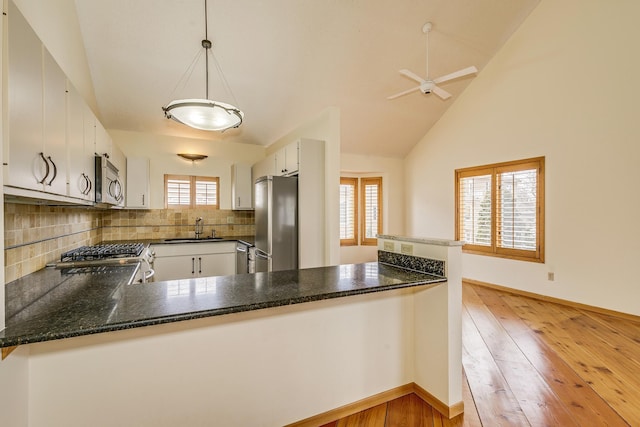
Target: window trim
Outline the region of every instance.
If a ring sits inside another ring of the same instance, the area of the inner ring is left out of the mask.
[[[455,240],[461,240],[461,225],[460,216],[461,212],[460,193],[460,178],[491,174],[491,245],[487,246],[468,244],[464,244],[462,248],[464,253],[483,255],[525,261],[544,263],[545,255],[545,220],[544,216],[545,208],[544,182],[545,172],[545,156],[526,159],[460,169],[455,170]],[[497,215],[498,181],[497,176],[501,173],[531,169],[537,169],[536,182],[536,250],[528,250],[498,247],[497,229],[496,225]]]
[[[377,234],[381,234],[382,230],[382,177],[360,177],[360,191],[361,197],[360,201],[361,205],[361,220],[360,241],[360,245],[367,246],[373,246],[377,245],[377,238],[367,238],[365,229],[366,225],[366,197],[365,186],[375,184],[378,190],[377,205],[378,214],[377,223]]]
[[[220,203],[220,186],[219,177],[218,177],[184,175],[164,174],[164,193],[165,209],[219,209]],[[168,184],[169,180],[184,180],[189,181],[190,199],[190,205],[181,205],[169,204],[168,199]],[[216,205],[210,205],[196,204],[196,182],[198,181],[215,182],[216,186]]]
[[[340,246],[354,246],[358,245],[359,224],[358,197],[358,183],[359,179],[356,177],[340,177],[340,185],[351,185],[354,190],[354,197],[353,204],[354,208],[353,213],[354,235],[353,238],[344,239],[340,238]]]

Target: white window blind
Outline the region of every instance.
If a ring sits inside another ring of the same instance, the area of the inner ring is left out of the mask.
[[[536,250],[536,231],[537,217],[536,213],[537,195],[537,169],[501,173],[497,174],[498,182],[498,199],[496,223],[497,233],[497,246],[504,248],[531,250]]]
[[[190,180],[180,179],[173,179],[169,178],[167,181],[166,195],[167,197],[167,204],[171,206],[183,206],[187,207],[191,205],[190,194]]]
[[[460,238],[467,244],[486,246],[491,246],[491,235],[492,237],[491,220],[491,175],[481,175],[462,178],[459,180],[460,190],[459,204],[460,208],[459,214]]]
[[[217,189],[217,181],[213,181],[203,180],[197,177],[196,178],[196,206],[208,206],[217,205],[218,192]]]
[[[379,205],[378,200],[379,193],[377,184],[364,184],[364,235],[365,239],[375,239],[378,232],[378,216],[379,214],[378,209]]]
[[[340,240],[356,240],[356,213],[355,209],[356,205],[356,185],[352,182],[345,183],[344,180],[341,180],[340,191]]]

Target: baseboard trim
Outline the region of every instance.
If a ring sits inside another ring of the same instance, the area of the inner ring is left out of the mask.
[[[459,402],[449,407],[421,387],[412,382],[377,394],[323,413],[289,424],[284,427],[313,427],[326,424],[349,416],[406,395],[414,393],[423,400],[443,415],[450,419],[462,413],[464,408],[463,402]]]
[[[490,283],[467,278],[463,278],[461,283],[465,283],[502,291],[508,293],[527,297],[543,301],[550,302],[588,311],[620,318],[637,322],[640,322],[640,316],[599,307],[580,303],[572,301],[544,295]]]
[[[425,402],[429,404],[441,414],[447,418],[451,419],[463,413],[464,411],[464,402],[462,401],[450,406],[446,405],[430,393],[417,384],[412,383],[414,389],[413,392]]]

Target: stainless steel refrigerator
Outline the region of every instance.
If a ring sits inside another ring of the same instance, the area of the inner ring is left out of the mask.
[[[265,176],[257,179],[255,183],[255,227],[256,231],[255,248],[255,271],[260,272],[298,269],[298,223],[297,219],[298,207],[297,186],[298,182],[296,177]]]

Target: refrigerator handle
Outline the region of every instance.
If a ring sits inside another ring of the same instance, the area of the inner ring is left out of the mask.
[[[255,256],[259,258],[266,259],[268,259],[268,255],[262,251],[258,249],[256,249],[255,252]]]

